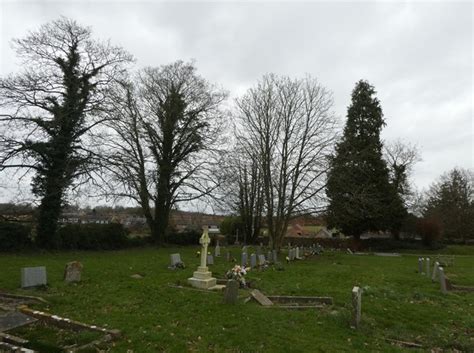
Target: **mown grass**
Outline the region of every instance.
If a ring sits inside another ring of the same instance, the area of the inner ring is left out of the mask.
[[[334,298],[334,305],[324,310],[295,311],[263,308],[253,301],[244,304],[243,298],[250,294],[244,290],[240,291],[241,300],[234,306],[223,305],[221,293],[204,293],[191,290],[172,288],[168,284],[185,283],[200,262],[195,254],[197,247],[156,249],[150,248],[103,252],[71,252],[32,254],[0,254],[0,289],[44,297],[51,304],[37,307],[55,314],[88,323],[122,330],[125,336],[109,348],[111,352],[360,352],[381,351],[385,352],[418,351],[392,345],[387,339],[415,342],[423,345],[423,351],[435,348],[468,352],[474,352],[474,293],[441,293],[438,284],[416,273],[417,255],[405,254],[400,257],[359,256],[335,252],[285,265],[285,271],[251,271],[247,277],[264,293],[270,295],[303,295],[330,296]],[[49,287],[44,290],[18,290],[21,266],[47,266]],[[474,285],[474,256],[456,256],[454,266],[445,270],[455,284]],[[350,291],[355,284],[364,288],[361,329],[357,330],[350,329]],[[62,281],[65,262],[79,260],[84,264],[83,281],[78,284],[67,284]],[[36,330],[17,330],[44,345],[44,351],[54,351],[50,342],[55,336],[40,327]],[[188,268],[171,272],[168,268],[169,254],[179,251]],[[224,277],[224,272],[232,266],[224,256],[215,260],[216,264],[211,269],[216,277]],[[240,249],[232,248],[233,256],[240,257]],[[129,276],[136,273],[143,275],[143,279],[134,279]]]

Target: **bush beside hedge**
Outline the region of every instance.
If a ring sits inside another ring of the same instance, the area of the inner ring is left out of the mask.
[[[192,230],[187,230],[183,232],[178,233],[176,232],[171,232],[165,235],[165,243],[167,244],[182,245],[197,245],[199,244],[199,240],[202,234],[202,233],[197,230],[190,229]]]
[[[9,222],[0,222],[0,251],[5,251],[22,250],[32,245],[31,238],[31,226],[19,223]]]
[[[129,242],[126,229],[121,224],[115,223],[109,224],[69,224],[60,227],[58,231],[61,242],[61,248],[71,250],[103,250],[118,249],[126,247]]]

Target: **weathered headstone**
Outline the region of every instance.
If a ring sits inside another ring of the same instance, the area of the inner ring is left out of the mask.
[[[418,258],[418,273],[421,274],[423,273],[423,265],[424,259],[422,258]]]
[[[272,306],[273,304],[273,302],[267,297],[257,289],[255,289],[251,291],[251,293],[252,297],[260,303],[261,305],[266,306]]]
[[[425,263],[426,261],[426,274],[429,279],[430,275],[430,258],[426,258]]]
[[[272,252],[269,250],[267,254],[266,260],[270,263],[271,262],[273,262]]]
[[[21,287],[24,288],[34,287],[48,284],[47,283],[46,267],[42,266],[40,267],[27,267],[21,269]]]
[[[220,246],[218,241],[217,240],[217,244],[216,244],[214,253],[215,257],[220,257],[221,255],[221,251]]]
[[[258,264],[259,266],[263,266],[265,264],[266,258],[265,260],[265,255],[262,254],[258,256]]]
[[[360,287],[356,286],[352,288],[352,320],[351,325],[352,327],[357,329],[359,327],[361,319],[361,305],[362,291]]]
[[[224,303],[229,304],[234,304],[237,302],[239,285],[238,281],[231,279],[232,280],[228,280],[225,288],[224,295]]]
[[[436,261],[434,264],[432,273],[432,277],[431,278],[433,282],[437,279],[439,264],[440,263]]]
[[[175,253],[170,255],[170,267],[176,268],[175,267],[182,263],[182,261],[179,253]]]
[[[80,282],[81,280],[81,275],[83,267],[81,263],[77,261],[73,261],[66,264],[65,270],[64,273],[64,281],[67,282]]]
[[[347,253],[352,255],[353,253],[351,249],[349,248],[347,248]]]
[[[447,292],[446,280],[444,270],[442,267],[439,267],[438,270],[440,286],[441,290],[443,294],[446,294]]]
[[[244,267],[247,265],[247,253],[243,252],[241,255],[241,266]]]
[[[255,253],[252,253],[250,256],[250,267],[253,268],[257,267],[257,257]]]
[[[213,255],[207,255],[207,264],[210,265],[214,265],[214,259]]]
[[[296,247],[295,250],[295,258],[298,259],[300,258],[299,253],[299,247]]]

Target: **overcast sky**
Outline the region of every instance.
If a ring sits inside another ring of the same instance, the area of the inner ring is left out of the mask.
[[[310,73],[334,93],[335,113],[344,120],[351,92],[358,79],[367,79],[377,90],[387,123],[382,136],[387,141],[398,139],[418,145],[423,160],[415,166],[414,181],[419,189],[427,187],[442,173],[456,166],[472,169],[474,164],[473,125],[473,2],[367,2],[219,2],[83,1],[1,1],[0,53],[0,76],[19,70],[10,44],[11,39],[20,37],[44,23],[64,15],[92,28],[95,36],[122,46],[136,57],[136,67],[166,64],[178,59],[187,60],[195,59],[198,70],[207,79],[228,89],[233,97],[243,93],[264,74],[270,72],[297,77]],[[9,195],[0,189],[0,201]]]

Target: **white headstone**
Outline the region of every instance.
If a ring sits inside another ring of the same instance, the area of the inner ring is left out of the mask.
[[[435,281],[437,279],[439,264],[440,263],[436,261],[434,264],[432,274],[432,278],[431,276],[432,281]]]
[[[354,286],[352,290],[352,304],[353,308],[352,313],[352,321],[351,326],[355,328],[358,328],[360,324],[361,318],[361,303],[362,291],[358,286]]]
[[[439,267],[438,271],[439,275],[440,287],[443,294],[446,294],[447,292],[446,280],[444,270],[442,267]]]
[[[259,266],[263,266],[265,263],[265,255],[262,254],[258,256],[258,264]]]
[[[207,255],[207,264],[210,265],[214,265],[214,260],[213,255]]]
[[[430,258],[426,258],[426,274],[429,279],[430,276]]]
[[[21,273],[21,287],[24,288],[39,286],[47,284],[47,280],[46,267],[43,266],[39,267],[30,267],[22,268]]]
[[[220,257],[221,255],[221,251],[220,246],[218,243],[215,247],[214,255],[217,257]]]

